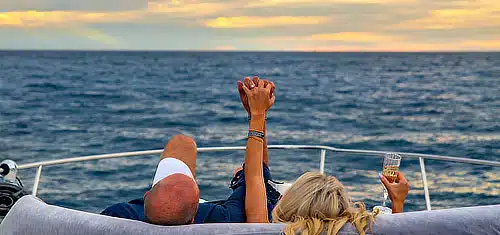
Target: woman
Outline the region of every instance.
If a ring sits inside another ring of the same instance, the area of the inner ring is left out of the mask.
[[[288,190],[272,211],[272,222],[288,224],[283,231],[287,235],[300,233],[305,234],[337,234],[346,222],[352,223],[360,234],[365,234],[376,216],[366,210],[363,203],[353,203],[341,183],[334,177],[318,173],[308,172],[301,176]],[[274,84],[254,77],[254,79],[245,78],[244,84],[239,82],[240,97],[245,108],[250,113],[250,133],[247,145],[245,174],[247,178],[247,193],[246,197],[254,200],[245,200],[245,209],[248,223],[268,223],[268,217],[264,181],[262,176],[263,146],[265,135],[265,118],[267,111],[274,103]],[[381,180],[388,190],[393,207],[393,213],[399,213],[403,211],[403,205],[410,186],[404,177],[403,173],[399,172],[397,183],[390,183],[385,177],[381,176]]]
[[[357,230],[361,234],[365,234],[366,229],[370,228],[375,216],[367,211],[363,203],[359,202],[353,203],[343,185],[334,177],[315,172],[307,172],[297,179],[297,180],[287,191],[277,204],[272,213],[272,218],[273,222],[288,224],[283,231],[286,235],[299,233],[306,234],[337,234],[344,224],[350,222]],[[392,184],[388,182],[386,178],[380,178],[386,186],[393,204],[393,213],[402,213],[404,200],[408,192],[409,186],[404,176],[400,171],[398,174],[399,183]]]

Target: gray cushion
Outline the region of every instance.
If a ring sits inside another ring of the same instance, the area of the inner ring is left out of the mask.
[[[160,226],[148,224],[143,222],[111,217],[48,205],[37,198],[32,196],[25,196],[19,200],[9,212],[0,225],[0,235],[27,235],[31,234],[70,235],[87,235],[91,234],[100,235],[139,235],[192,234],[278,234],[283,225],[276,224],[261,226],[250,224],[210,224],[178,226]]]
[[[110,217],[48,205],[33,196],[26,196],[17,202],[0,225],[0,235],[31,234],[55,234],[82,235],[86,234],[135,235],[162,234],[279,234],[284,225],[278,224],[211,224],[176,226],[167,227],[147,224],[142,222]],[[500,234],[500,205],[473,207],[431,211],[413,212],[401,214],[378,216],[373,227],[373,234]],[[348,224],[342,230],[340,234],[358,234],[352,226]]]

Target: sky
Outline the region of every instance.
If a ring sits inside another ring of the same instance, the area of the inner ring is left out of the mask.
[[[222,0],[216,1],[184,0],[0,0],[0,49],[116,50],[193,50],[312,51],[500,51],[500,0]]]

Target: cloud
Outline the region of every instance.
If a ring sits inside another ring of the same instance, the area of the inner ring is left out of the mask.
[[[230,7],[230,4],[213,2],[209,2],[205,3],[203,2],[183,3],[173,0],[175,1],[148,2],[148,6],[146,11],[152,13],[171,13],[182,14],[192,16],[197,16],[208,15],[216,13],[224,10]]]
[[[390,42],[404,40],[406,39],[406,37],[398,36],[385,35],[376,33],[368,32],[339,32],[341,33],[323,34],[317,34],[304,38],[308,40],[323,41],[338,41],[359,42]]]
[[[204,3],[200,2],[182,3],[174,1],[159,1],[155,2],[149,2],[145,8],[127,11],[84,11],[70,10],[44,11],[36,10],[0,12],[0,27],[39,27],[78,24],[115,23],[132,22],[137,22],[137,20],[143,20],[149,17],[159,15],[167,19],[180,16],[189,18],[213,14],[226,9],[228,5],[221,3]]]
[[[71,34],[78,36],[82,36],[88,39],[99,43],[102,45],[106,45],[115,48],[123,47],[124,45],[122,41],[99,30],[90,28],[82,27],[79,27],[75,28],[68,28],[66,32],[68,32]]]
[[[395,28],[400,29],[423,30],[430,30],[428,29],[438,30],[464,28],[489,27],[500,26],[500,14],[488,9],[472,10],[460,9],[462,10],[438,10],[432,11],[430,16],[414,20],[405,21],[398,24],[394,25]]]
[[[308,45],[300,45],[295,47],[289,48],[285,48],[285,50],[300,51],[332,52],[356,52],[360,51],[373,52],[414,52],[437,51],[445,52],[448,51],[459,51],[463,48],[456,44],[426,43],[422,43],[406,42],[404,43],[379,43],[368,45],[343,45],[321,46],[317,47]]]
[[[323,42],[337,42],[360,43],[364,43],[387,42],[393,42],[404,41],[408,39],[406,36],[401,36],[389,35],[371,32],[337,32],[339,33],[334,33],[316,34],[304,36],[289,36],[267,37],[259,39],[265,41],[294,41],[298,42],[307,41],[315,43]]]
[[[46,12],[32,11],[27,11],[25,12],[10,12],[0,13],[0,27],[4,26],[24,27],[28,28],[33,27],[41,27],[51,25],[65,25],[77,23],[103,23],[124,22],[128,22],[140,18],[140,13],[132,11],[128,12],[89,12],[67,11],[50,11]]]
[[[330,17],[316,16],[280,16],[264,17],[242,16],[236,17],[219,17],[215,19],[211,19],[206,21],[204,25],[208,27],[215,28],[254,28],[275,27],[280,26],[303,25],[311,25],[324,24],[330,21]]]
[[[493,49],[500,50],[500,38],[496,39],[498,40],[483,40],[469,41],[465,41],[460,43],[461,46],[466,47],[472,49]]]
[[[246,7],[276,7],[291,6],[295,6],[300,7],[304,5],[328,5],[333,6],[333,4],[384,4],[405,3],[409,3],[418,1],[416,0],[261,0],[259,1],[252,1],[247,4]]]
[[[147,6],[148,0],[86,0],[82,1],[74,0],[0,0],[0,11],[27,11],[31,10],[46,11],[124,11],[141,9]]]
[[[129,22],[140,17],[136,12],[107,12],[103,13],[89,12],[55,11],[46,12],[30,11],[25,12],[12,12],[0,13],[0,27],[17,28],[25,28],[29,29],[38,28],[42,28],[56,32],[61,35],[69,35],[86,38],[86,39],[97,42],[102,45],[110,46],[114,48],[123,46],[122,42],[116,38],[109,35],[99,30],[85,26],[84,23],[102,23],[125,22]]]
[[[39,32],[51,41],[68,41],[65,34],[71,34],[72,39],[78,38],[81,46],[98,46],[128,49],[143,48],[146,44],[149,49],[178,49],[233,50],[232,45],[241,50],[281,50],[285,49],[315,51],[420,51],[485,50],[500,50],[500,1],[491,0],[289,0],[91,0],[78,2],[65,0],[0,0],[0,32],[2,39],[0,46],[14,45],[35,47],[39,45],[30,41],[19,41],[29,33]],[[51,42],[48,46],[58,45]]]
[[[414,52],[435,51],[440,52],[463,51],[485,51],[500,50],[500,40],[469,40],[457,39],[445,42],[422,42],[408,36],[401,36],[371,32],[340,32],[328,34],[315,34],[307,36],[261,37],[255,40],[271,48],[275,48],[279,50],[329,52],[354,52],[358,51],[377,52]]]
[[[500,26],[500,1],[490,0],[477,0],[475,1],[460,1],[452,2],[448,5],[437,9],[430,10],[429,14],[417,19],[407,20],[390,26],[390,28],[413,30],[442,30],[457,29]]]

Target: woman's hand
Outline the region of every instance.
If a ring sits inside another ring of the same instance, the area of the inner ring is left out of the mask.
[[[403,211],[403,207],[405,199],[408,194],[410,187],[410,185],[404,176],[405,175],[401,172],[397,172],[397,179],[395,183],[390,183],[388,179],[385,176],[381,175],[380,178],[382,182],[386,188],[388,192],[390,200],[392,201],[393,213],[400,213]]]
[[[238,90],[243,89],[244,95],[240,92],[240,97],[245,108],[252,116],[258,116],[265,115],[274,103],[275,99],[273,92],[275,87],[274,83],[263,80],[258,79],[258,77],[254,77],[252,81],[248,78],[245,78],[245,84],[242,84],[239,80],[238,85]],[[247,108],[245,98],[245,94],[248,101],[248,110]],[[254,83],[257,82],[257,84]]]

